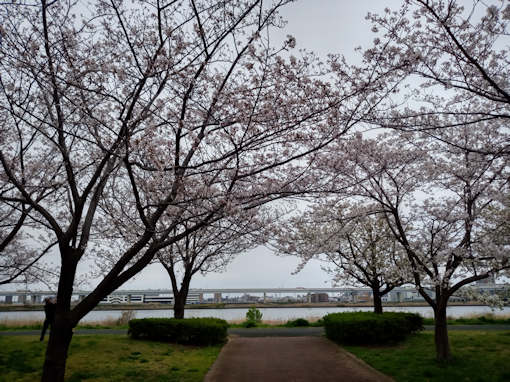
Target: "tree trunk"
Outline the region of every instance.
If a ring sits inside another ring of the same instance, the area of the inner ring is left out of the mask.
[[[73,333],[72,328],[69,324],[65,316],[57,313],[54,323],[51,326],[51,330],[45,356],[45,361],[43,367],[42,382],[63,382],[65,373],[66,363],[69,346],[72,338]]]
[[[373,288],[373,299],[374,309],[374,313],[378,314],[382,314],[383,312],[382,302],[382,298],[378,288]]]
[[[441,362],[448,361],[451,357],[447,325],[447,315],[446,311],[447,305],[447,298],[445,302],[443,297],[442,298],[436,299],[437,305],[434,310],[435,328],[435,337],[436,359]]]
[[[184,315],[185,305],[189,289],[189,285],[191,280],[191,274],[189,265],[186,265],[185,270],[181,284],[181,288],[179,289],[175,272],[174,271],[174,266],[173,262],[166,262],[160,258],[160,262],[163,266],[167,272],[170,278],[171,282],[174,299],[173,305],[174,317],[178,319],[183,319]]]
[[[183,319],[184,315],[185,306],[189,290],[189,285],[192,277],[188,277],[185,273],[181,286],[180,290],[174,290],[174,318]]]
[[[174,293],[174,304],[173,308],[174,312],[174,318],[180,319],[184,319],[184,315],[185,305],[187,297],[187,293],[183,293],[183,292],[182,288],[181,291],[177,293]]]
[[[64,382],[65,369],[68,351],[73,333],[73,329],[77,322],[71,318],[71,300],[76,270],[77,262],[82,252],[78,249],[60,246],[61,258],[61,265],[58,289],[57,294],[57,303],[54,322],[51,324],[51,328],[49,340],[46,351],[45,360],[43,368],[42,382]]]

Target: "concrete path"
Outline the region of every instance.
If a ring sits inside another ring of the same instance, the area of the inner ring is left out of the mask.
[[[225,345],[213,366],[206,376],[204,382],[314,382],[389,382],[393,380],[377,371],[325,338],[315,336],[313,337],[260,337],[256,338],[234,337]]]
[[[320,336],[324,334],[324,327],[297,327],[293,328],[277,327],[272,328],[228,328],[228,334],[237,336],[246,337],[289,337],[312,336]]]

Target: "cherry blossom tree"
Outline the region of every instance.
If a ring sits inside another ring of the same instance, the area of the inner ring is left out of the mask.
[[[47,243],[47,238],[41,236],[42,232],[37,230],[33,214],[33,208],[29,205],[8,197],[14,187],[2,171],[0,177],[0,285],[10,283],[39,281],[48,276],[41,264],[41,259],[50,251],[54,244]],[[8,110],[2,109],[0,113],[0,135],[2,139],[2,144],[10,144],[12,150],[17,152],[19,156],[23,156],[24,151],[33,143],[30,139],[23,141],[19,123],[9,124]],[[45,198],[52,190],[40,190],[30,190],[32,198],[39,201]],[[23,182],[32,175],[24,167],[21,182]],[[31,245],[26,245],[27,240],[31,241]],[[2,45],[2,41],[0,36],[0,48]]]
[[[395,97],[392,111],[377,115],[372,121],[380,125],[407,131],[420,131],[452,144],[442,132],[447,128],[484,121],[492,121],[492,127],[500,129],[508,125],[510,114],[510,35],[509,31],[510,15],[510,5],[504,0],[463,2],[455,0],[407,0],[399,10],[393,11],[387,8],[383,15],[369,14],[376,36],[373,47],[365,52],[366,60],[377,57],[378,62],[387,70],[393,68],[408,77],[407,88],[399,87],[400,94]],[[490,147],[493,154],[506,155],[510,154],[508,135],[499,137],[501,143]],[[393,52],[383,62],[379,57],[382,50]],[[477,146],[466,148],[484,153],[490,148]]]
[[[274,214],[270,214],[264,219],[255,215],[253,210],[243,212],[242,216],[232,216],[222,219],[186,235],[180,240],[158,252],[157,258],[168,274],[171,282],[174,298],[174,318],[184,318],[184,310],[192,277],[199,272],[203,275],[212,272],[222,272],[233,259],[237,255],[257,245],[263,244],[268,236],[264,234],[268,226],[268,217]],[[194,225],[186,221],[184,225]],[[258,216],[262,212],[257,211]],[[184,227],[183,231],[187,231]]]
[[[40,268],[35,264],[51,249],[52,245],[42,248],[36,248],[37,241],[34,239],[30,247],[24,244],[31,236],[27,231],[30,219],[30,209],[24,205],[5,201],[0,204],[0,217],[1,221],[0,230],[0,285],[5,284],[19,282],[31,282],[40,279]]]
[[[436,144],[426,143],[429,150],[422,155],[431,157],[421,165],[430,174],[418,182],[430,185],[426,192],[433,193],[439,192],[449,196],[425,199],[418,210],[420,214],[409,220],[424,228],[421,234],[407,239],[400,231],[396,212],[391,213],[388,221],[403,242],[422,242],[421,247],[430,249],[415,250],[410,244],[406,249],[417,273],[414,280],[418,287],[428,281],[435,288],[435,299],[424,297],[434,308],[436,316],[436,351],[438,359],[443,360],[451,356],[445,328],[438,327],[438,322],[445,326],[444,310],[449,296],[464,285],[508,268],[508,242],[504,227],[505,195],[508,195],[508,157],[509,151],[508,120],[510,115],[509,78],[509,34],[510,6],[504,1],[462,3],[458,1],[407,0],[400,10],[393,12],[387,8],[384,15],[368,15],[378,36],[374,41],[374,46],[364,54],[368,61],[373,54],[378,57],[381,49],[394,51],[381,66],[388,70],[393,67],[407,78],[407,88],[399,87],[392,106],[385,114],[376,113],[371,120],[374,124],[399,130],[421,132],[420,143],[427,137],[435,139]],[[374,184],[385,192],[377,197],[381,201],[391,195],[389,189]],[[393,191],[400,182],[392,180],[393,174],[386,180],[394,182]],[[393,201],[389,209],[399,210]],[[421,253],[428,254],[427,261],[422,260]],[[415,180],[410,178],[406,184],[412,186]]]
[[[136,4],[100,0],[85,8],[73,2],[44,0],[29,7],[2,4],[0,10],[2,16],[0,58],[0,112],[3,118],[0,157],[2,176],[10,186],[1,199],[29,208],[34,221],[56,241],[60,257],[56,315],[47,348],[42,381],[62,381],[73,327],[100,301],[152,262],[157,253],[195,232],[224,218],[306,189],[314,179],[306,172],[315,158],[315,153],[355,126],[389,94],[398,79],[366,62],[366,67],[352,68],[339,57],[331,57],[328,63],[320,63],[314,55],[302,51],[299,58],[290,54],[296,43],[291,36],[277,49],[270,43],[268,29],[284,26],[277,11],[291,0],[167,1],[142,1]],[[71,309],[71,300],[79,263],[100,254],[109,254],[101,257],[104,274],[92,292]],[[19,137],[6,133],[15,126]]]
[[[509,172],[507,158],[495,155],[477,153],[461,147],[491,147],[491,142],[499,142],[499,132],[489,123],[480,123],[474,128],[471,124],[448,130],[448,141],[458,143],[451,146],[430,138],[426,133],[421,137],[409,134],[380,136],[376,139],[364,139],[360,136],[329,149],[344,153],[332,162],[325,151],[325,164],[335,175],[336,181],[340,178],[352,185],[345,195],[366,200],[377,204],[395,238],[405,250],[412,273],[413,281],[420,294],[434,310],[436,355],[439,360],[447,360],[451,356],[446,323],[446,310],[449,298],[465,285],[486,278],[510,267],[510,256],[508,245],[501,241],[490,228],[494,222],[487,212],[492,208],[501,208],[501,193],[508,193]],[[432,290],[432,295],[427,294],[427,289]]]
[[[0,285],[12,283],[27,283],[41,282],[48,283],[50,280],[51,272],[45,265],[41,263],[41,259],[50,252],[55,243],[50,244],[40,247],[35,245],[44,243],[30,238],[33,236],[24,232],[26,229],[25,221],[27,218],[26,210],[21,210],[18,215],[16,210],[8,210],[1,215],[2,223],[0,234]],[[30,246],[26,245],[27,241],[30,242]]]
[[[404,252],[382,217],[377,215],[377,209],[354,204],[350,205],[332,198],[324,198],[321,202],[311,205],[308,211],[297,217],[293,217],[278,230],[278,238],[275,246],[280,254],[297,256],[302,260],[297,271],[301,270],[311,259],[318,259],[324,261],[327,265],[323,268],[332,275],[335,283],[348,283],[370,287],[372,291],[374,307],[374,312],[379,314],[383,312],[382,303],[382,297],[398,286],[402,285],[406,280],[406,268],[407,264]]]

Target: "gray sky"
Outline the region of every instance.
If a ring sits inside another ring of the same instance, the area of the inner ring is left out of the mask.
[[[314,51],[324,58],[329,53],[340,53],[347,57],[349,62],[355,62],[358,56],[353,50],[360,45],[367,47],[374,37],[369,24],[365,19],[367,12],[382,12],[385,6],[397,9],[402,1],[360,0],[301,0],[289,6],[280,14],[289,22],[284,29],[275,34],[275,45],[278,38],[284,39],[287,34],[293,35],[297,39],[296,54],[299,47]],[[197,275],[192,280],[192,288],[265,287],[318,287],[331,285],[330,278],[320,267],[320,263],[316,261],[310,262],[298,275],[292,275],[299,261],[297,258],[276,256],[268,248],[260,247],[237,256],[224,273],[209,274],[205,276]],[[125,284],[121,289],[156,288],[170,288],[169,277],[160,265],[152,265],[144,270],[134,279]]]
[[[374,35],[370,30],[370,25],[365,19],[367,12],[382,13],[384,8],[398,9],[403,2],[399,0],[300,0],[283,10],[281,14],[288,22],[287,26],[273,35],[275,45],[284,40],[289,33],[297,39],[296,51],[292,54],[298,55],[298,49],[302,48],[313,51],[323,58],[329,53],[338,53],[344,55],[350,63],[359,63],[359,54],[353,51],[358,46],[366,47],[370,45]],[[320,267],[320,263],[312,260],[298,275],[292,275],[299,261],[296,257],[277,257],[268,248],[260,247],[241,254],[234,259],[225,272],[209,274],[205,276],[196,275],[192,281],[192,288],[267,287],[318,287],[331,285],[330,278]],[[120,289],[145,289],[170,288],[170,279],[161,265],[151,265],[130,281],[123,285]],[[8,285],[0,288],[5,289],[19,288],[20,286]],[[469,4],[472,0],[464,0]]]
[[[354,48],[358,46],[368,47],[374,37],[369,24],[365,19],[367,12],[382,12],[385,6],[396,9],[402,4],[400,0],[385,1],[379,0],[300,0],[284,9],[281,14],[288,22],[287,26],[274,34],[274,45],[280,44],[289,33],[297,39],[297,45],[294,54],[298,55],[298,49],[302,48],[316,52],[324,59],[328,53],[340,53],[347,57],[349,62],[355,63],[360,54],[354,52]],[[225,272],[205,275],[207,276],[196,275],[192,282],[192,288],[265,287],[318,287],[331,285],[330,278],[320,267],[320,263],[316,261],[311,262],[297,275],[290,274],[295,270],[299,260],[292,257],[277,257],[268,248],[260,247],[241,254],[233,260]],[[123,285],[120,289],[145,289],[170,288],[170,279],[161,265],[151,265],[130,281]],[[19,289],[20,285],[10,285],[0,287],[0,289]],[[85,269],[88,265],[82,264],[80,268]],[[44,285],[39,287],[45,289]]]

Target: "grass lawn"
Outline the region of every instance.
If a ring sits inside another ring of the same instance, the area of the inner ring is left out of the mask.
[[[449,333],[451,347],[454,358],[449,364],[442,365],[435,361],[434,339],[432,331],[425,331],[409,337],[406,341],[394,346],[345,346],[345,348],[375,368],[401,382],[407,381],[412,382],[503,382],[510,381],[510,331],[453,331]]]
[[[502,325],[510,325],[510,317],[506,316],[502,317],[495,316],[494,314],[487,314],[483,315],[475,315],[470,317],[448,318],[448,325],[491,325],[495,324]],[[430,318],[424,318],[424,325],[434,325],[434,319]]]
[[[155,381],[202,381],[206,373],[218,355],[222,345],[206,347],[185,346],[165,343],[133,340],[124,335],[75,335],[72,341],[66,371],[66,381],[72,382],[87,381],[142,381],[146,382]],[[0,382],[28,381],[36,381],[40,379],[47,339],[42,344],[36,336],[0,336]]]
[[[43,325],[41,321],[40,323],[26,324],[22,325],[18,325],[0,324],[0,331],[15,331],[38,330],[42,330]],[[85,323],[77,326],[75,330],[86,329],[120,329],[118,330],[125,329],[127,332],[128,326],[127,324],[123,325],[110,324],[95,324],[97,323],[89,324]]]

